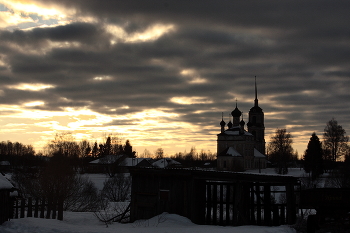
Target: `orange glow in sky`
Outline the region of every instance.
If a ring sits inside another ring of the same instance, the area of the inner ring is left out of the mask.
[[[285,128],[292,134],[294,142],[293,147],[302,156],[313,131],[322,139],[322,133],[327,121],[335,117],[344,128],[350,127],[348,117],[350,113],[349,104],[349,41],[342,34],[345,20],[337,15],[348,17],[348,12],[322,14],[306,3],[301,6],[290,3],[276,4],[277,13],[266,3],[262,3],[262,8],[252,9],[250,4],[241,3],[233,7],[230,3],[199,6],[191,1],[186,2],[183,8],[176,2],[150,6],[143,0],[135,7],[113,1],[76,1],[0,0],[0,141],[15,141],[33,145],[38,153],[58,133],[71,132],[77,141],[84,140],[101,142],[107,134],[119,135],[123,141],[129,140],[140,157],[146,148],[152,153],[161,147],[168,156],[194,148],[216,153],[217,136],[220,132],[221,116],[228,123],[230,113],[237,104],[247,124],[249,110],[254,104],[254,76],[258,75],[259,105],[265,113],[265,139],[267,143],[277,128]],[[303,14],[296,18],[295,13],[303,12],[312,9],[313,15]],[[313,23],[319,25],[326,21],[324,28],[316,28]],[[248,10],[255,18],[246,17]],[[311,26],[307,29],[303,22],[308,22]]]

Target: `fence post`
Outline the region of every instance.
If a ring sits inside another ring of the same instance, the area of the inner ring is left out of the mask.
[[[14,218],[17,219],[18,219],[19,215],[19,210],[18,199],[16,199],[15,202],[15,214]]]
[[[213,224],[216,225],[217,223],[217,185],[215,182],[213,185],[213,195],[212,199],[213,207],[212,205],[213,209]]]
[[[250,224],[254,224],[253,225],[256,223],[255,220],[255,206],[254,199],[255,201],[254,196],[255,196],[254,193],[254,184],[251,184],[250,187]]]
[[[271,226],[271,196],[270,185],[266,184],[264,186],[264,225],[269,226]]]
[[[48,198],[47,210],[46,215],[46,219],[50,219],[52,206],[52,198]]]
[[[63,220],[63,201],[60,199],[58,199],[58,214],[57,219],[59,220]]]
[[[56,215],[57,205],[57,200],[53,200],[52,205],[52,219],[56,219]]]
[[[219,215],[219,223],[222,227],[223,223],[223,214],[224,210],[223,210],[224,208],[223,201],[224,203],[223,198],[223,184],[220,184],[219,188],[220,192],[219,199],[219,204],[220,208]]]
[[[294,190],[294,184],[289,183],[289,184],[286,185],[286,195],[287,199],[286,212],[286,218],[287,224],[293,225],[296,221],[296,204]]]
[[[257,218],[256,216],[257,222],[256,220],[257,225],[261,225],[261,203],[260,188],[260,184],[258,183],[257,182],[255,187],[256,199],[256,204]]]
[[[38,216],[39,209],[38,198],[36,198],[35,202],[34,213],[34,217],[37,218]]]
[[[206,188],[207,193],[206,202],[207,206],[206,215],[207,213],[206,218],[206,224],[211,224],[212,220],[212,201],[211,188],[211,184],[209,183],[207,183]]]
[[[44,218],[45,206],[45,198],[42,198],[41,201],[40,218]]]
[[[20,206],[21,209],[20,218],[24,218],[25,216],[25,200],[23,197],[21,200],[21,208]]]
[[[27,213],[27,217],[32,217],[32,197],[29,197],[28,200],[28,206]]]
[[[231,197],[230,194],[231,196],[230,192],[231,186],[232,185],[228,184],[226,186],[226,225],[230,225],[230,212],[231,200],[230,202]]]

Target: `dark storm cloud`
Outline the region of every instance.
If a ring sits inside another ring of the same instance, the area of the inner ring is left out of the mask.
[[[342,1],[191,1],[128,1],[52,0],[52,2],[76,9],[81,16],[91,16],[97,18],[95,23],[77,22],[62,26],[0,32],[0,51],[7,65],[0,68],[0,76],[2,84],[37,82],[56,86],[39,93],[27,91],[17,92],[3,87],[2,101],[10,104],[39,100],[45,100],[45,108],[52,110],[68,106],[87,106],[91,109],[106,114],[126,114],[152,108],[169,108],[183,116],[176,121],[185,121],[193,124],[218,126],[223,110],[227,122],[229,112],[233,110],[236,97],[240,108],[246,115],[253,104],[254,94],[254,75],[258,76],[259,103],[266,113],[273,112],[280,115],[271,120],[266,117],[266,128],[282,128],[286,125],[310,125],[310,131],[322,131],[324,123],[335,115],[339,122],[348,122],[350,96],[345,88],[350,86],[350,42],[349,15],[350,2]],[[152,41],[128,43],[119,37],[116,44],[109,44],[113,36],[105,27],[105,23],[117,25],[125,30],[127,36],[143,32],[152,25],[158,23],[175,25],[173,30]],[[189,97],[193,96],[206,98],[214,102],[183,105],[170,102],[171,97]],[[80,43],[78,47],[50,47],[50,42]],[[36,54],[18,48],[45,50]],[[195,74],[180,74],[184,70],[193,70]],[[207,80],[201,83],[190,82],[196,78]],[[69,100],[62,102],[61,96]],[[119,109],[127,105],[129,109]],[[124,122],[115,122],[116,126]],[[204,110],[203,114],[195,113]]]
[[[98,43],[101,39],[104,33],[105,32],[95,25],[86,23],[74,23],[62,26],[58,26],[51,28],[35,28],[28,31],[16,30],[12,32],[6,31],[1,32],[0,37],[1,41],[10,41],[19,45],[31,44],[39,47],[39,43],[47,40],[56,42],[61,41],[77,41],[87,43]]]

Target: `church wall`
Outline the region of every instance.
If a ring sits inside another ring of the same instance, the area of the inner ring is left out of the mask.
[[[243,171],[244,169],[244,161],[243,157],[222,156],[221,156],[219,156],[217,160],[217,169],[223,171]]]
[[[251,136],[243,136],[245,135],[239,136],[229,136],[225,135],[221,136],[222,135],[218,136],[217,147],[217,153],[218,155],[228,147],[232,147],[243,156],[253,156],[254,154],[254,148],[255,142]]]

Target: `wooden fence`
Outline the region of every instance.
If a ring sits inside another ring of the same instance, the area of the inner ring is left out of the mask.
[[[286,224],[288,220],[287,217],[287,203],[280,203],[272,200],[272,196],[279,194],[286,194],[285,190],[281,191],[277,191],[271,190],[271,185],[266,184],[262,185],[255,183],[242,185],[237,183],[225,182],[206,182],[205,220],[204,224],[213,225],[240,225],[245,224],[275,226]]]
[[[48,199],[42,198],[44,199],[36,199],[32,200],[34,199],[30,197],[26,199],[24,198],[18,198],[14,200],[13,207],[13,211],[12,215],[14,219],[21,218],[30,217],[39,218],[54,219],[63,220],[63,202],[61,201],[56,201]]]

